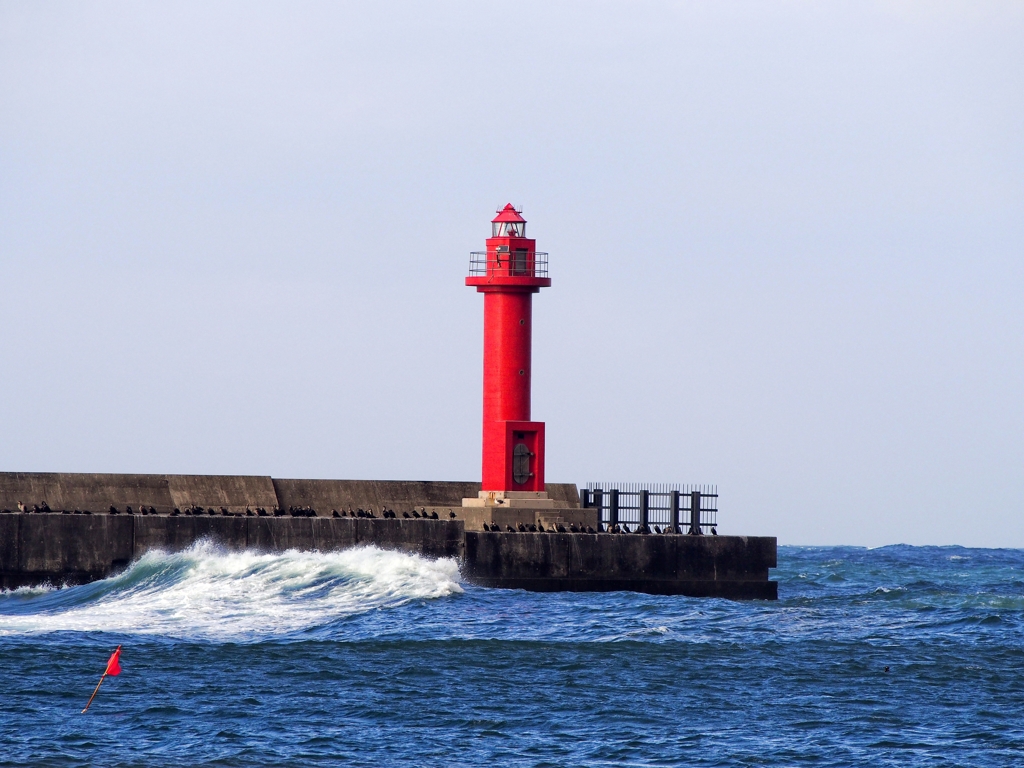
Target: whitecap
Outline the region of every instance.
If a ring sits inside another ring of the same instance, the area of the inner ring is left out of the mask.
[[[364,547],[326,553],[291,551],[282,553],[228,552],[208,542],[200,542],[181,552],[150,551],[120,574],[88,585],[22,595],[17,612],[8,612],[0,605],[0,636],[59,631],[91,631],[159,635],[178,638],[247,641],[295,633],[372,610],[400,607],[414,600],[436,599],[462,592],[458,564],[452,559],[433,560],[417,555]]]

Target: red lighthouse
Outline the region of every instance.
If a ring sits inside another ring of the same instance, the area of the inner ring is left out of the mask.
[[[536,241],[525,236],[526,219],[509,203],[493,218],[491,237],[486,240],[486,252],[473,252],[466,284],[484,295],[483,457],[481,498],[476,504],[515,506],[546,506],[544,471],[544,422],[531,421],[532,295],[552,283],[547,276],[547,253],[536,252]]]

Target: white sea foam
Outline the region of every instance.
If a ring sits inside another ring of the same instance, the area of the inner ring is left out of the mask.
[[[229,552],[202,541],[180,553],[150,551],[120,575],[79,587],[59,590],[7,593],[0,604],[0,635],[61,631],[101,631],[189,638],[243,641],[290,634],[371,610],[398,607],[415,600],[438,598],[462,592],[457,564],[452,560],[432,560],[415,555],[364,547],[329,553],[289,551],[283,553]]]

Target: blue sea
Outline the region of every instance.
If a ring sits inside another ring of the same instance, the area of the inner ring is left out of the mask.
[[[780,547],[778,602],[743,602],[623,593],[543,594],[478,588],[462,581],[456,563],[367,548],[331,553],[229,553],[204,543],[178,554],[150,552],[119,576],[84,586],[0,592],[0,766],[826,766],[1024,766],[1024,551],[896,546],[875,549]],[[120,643],[123,673],[105,681],[88,714],[80,714],[110,655]]]

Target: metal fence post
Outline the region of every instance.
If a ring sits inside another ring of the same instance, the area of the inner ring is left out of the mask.
[[[692,535],[701,535],[700,519],[701,491],[691,491],[690,528],[689,533]]]
[[[639,491],[639,513],[641,530],[646,530],[649,522],[649,491],[645,489]]]
[[[591,492],[587,489],[582,489],[581,494],[581,507],[585,509],[590,507],[590,498]]]
[[[603,520],[603,493],[602,489],[595,489],[593,492],[593,505],[598,509],[598,519],[599,525]]]
[[[618,524],[619,500],[619,492],[616,488],[609,491],[609,526],[613,526]]]
[[[670,505],[670,529],[674,534],[678,530],[680,506],[680,492],[676,490],[671,492]]]

